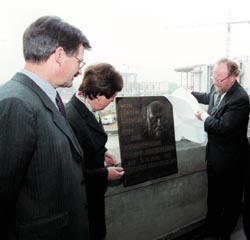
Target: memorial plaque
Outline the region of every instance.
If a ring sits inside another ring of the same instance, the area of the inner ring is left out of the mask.
[[[124,181],[124,186],[128,186],[165,176],[177,173],[177,165],[176,150],[174,130],[173,113],[172,106],[166,97],[160,96],[152,96],[148,97],[116,97],[116,106],[119,138],[121,158],[121,162],[122,166],[125,170]]]

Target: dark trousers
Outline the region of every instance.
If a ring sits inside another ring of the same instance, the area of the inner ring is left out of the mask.
[[[208,186],[207,209],[206,223],[206,227],[209,235],[219,236],[224,238],[228,240],[237,223],[242,207],[242,201],[244,182],[244,174],[236,174],[236,173],[231,176],[224,174],[219,174],[215,172],[212,166],[207,166]]]
[[[246,238],[248,239],[246,240],[250,240],[250,176],[249,176],[247,184],[245,190],[244,198],[243,211],[243,226]]]
[[[106,235],[105,211],[105,207],[104,192],[100,191],[96,191],[95,192],[94,185],[92,190],[89,185],[86,185],[88,201],[88,215],[89,219],[90,239],[93,240],[104,240]]]

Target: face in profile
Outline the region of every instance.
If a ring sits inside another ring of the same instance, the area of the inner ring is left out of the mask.
[[[146,115],[147,113],[146,119],[148,132],[150,136],[152,136],[157,139],[162,137],[165,133],[166,135],[167,123],[167,109],[165,105],[159,101],[153,101],[147,106],[147,110]]]
[[[114,102],[115,97],[117,96],[118,92],[115,92],[115,94],[109,98],[105,97],[107,96],[102,95],[98,95],[97,98],[97,105],[95,109],[99,111],[99,110],[103,110],[104,109],[112,102]]]

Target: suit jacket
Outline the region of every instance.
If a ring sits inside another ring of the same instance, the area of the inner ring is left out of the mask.
[[[104,165],[104,154],[107,150],[105,146],[107,140],[107,136],[101,124],[96,119],[92,112],[89,111],[85,104],[84,104],[74,95],[65,107],[68,120],[72,128],[75,133],[80,144],[84,152],[85,159],[84,164],[86,183],[87,194],[89,205],[89,219],[90,225],[91,239],[103,239],[106,233],[105,220],[105,215],[104,196],[107,186],[107,178],[108,172]]]
[[[0,238],[7,240],[29,240],[44,239],[48,240],[63,239],[85,240],[89,238],[87,211],[87,203],[83,171],[83,153],[72,130],[67,122],[50,99],[32,80],[22,73],[18,73],[0,89],[0,220]]]
[[[205,130],[208,134],[208,140],[206,152],[206,156],[207,164],[212,166],[216,172],[229,176],[236,173],[239,176],[246,171],[248,159],[248,143],[247,134],[249,115],[249,97],[245,91],[237,81],[236,81],[223,98],[218,107],[216,112],[211,115],[206,119],[204,124]],[[204,93],[192,92],[193,95],[197,98],[198,102],[205,104],[209,104],[208,109],[208,113],[211,113],[213,107],[214,101],[215,88],[213,86],[209,94]]]

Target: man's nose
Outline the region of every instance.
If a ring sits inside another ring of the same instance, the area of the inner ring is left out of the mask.
[[[219,82],[217,80],[213,79],[213,83],[214,85],[218,85]]]
[[[82,70],[80,68],[79,71],[73,76],[75,77],[79,77],[77,76],[82,75]]]

